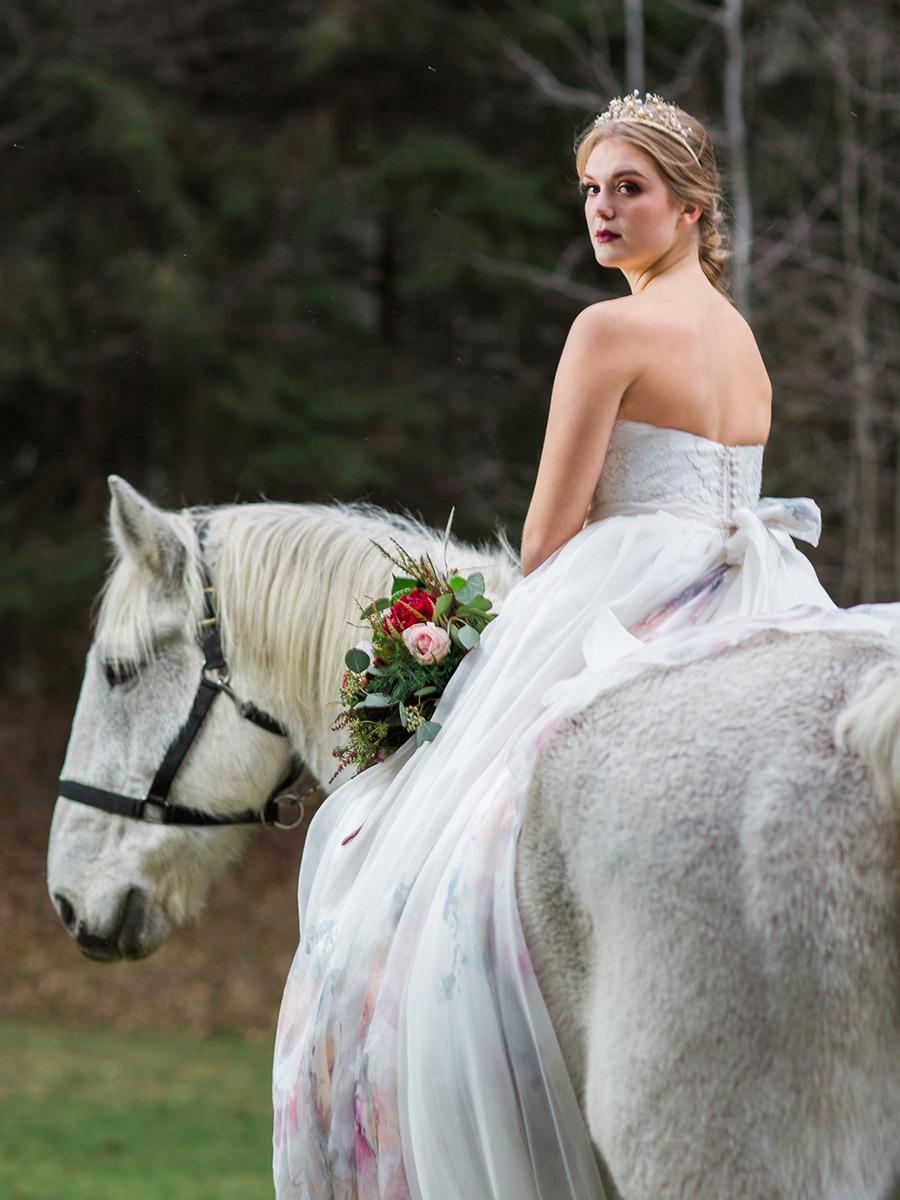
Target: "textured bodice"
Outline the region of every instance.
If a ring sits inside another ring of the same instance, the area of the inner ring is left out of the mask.
[[[601,476],[592,501],[589,519],[597,519],[611,509],[624,505],[683,505],[727,521],[737,508],[755,506],[760,496],[763,449],[761,445],[728,446],[685,431],[655,426],[641,422],[619,419],[614,426]]]

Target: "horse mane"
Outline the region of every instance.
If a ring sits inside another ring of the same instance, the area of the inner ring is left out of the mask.
[[[369,504],[341,505],[260,503],[209,509],[208,560],[217,588],[223,643],[230,663],[271,711],[281,714],[291,728],[305,761],[319,778],[328,778],[333,768],[332,749],[338,739],[329,729],[338,710],[326,707],[337,699],[345,652],[366,633],[358,606],[387,593],[394,568],[377,546],[391,552],[394,540],[416,557],[427,553],[439,568],[447,567],[465,574],[479,569],[485,576],[487,594],[500,603],[520,576],[517,558],[504,538],[491,545],[474,546],[451,539],[444,564],[443,537],[408,514],[392,514]]]
[[[390,553],[394,541],[416,557],[427,553],[436,565],[468,574],[478,569],[485,575],[487,595],[499,605],[520,576],[516,555],[502,535],[491,545],[476,546],[450,539],[445,556],[442,536],[408,514],[393,514],[371,505],[282,504],[265,502],[160,513],[160,530],[176,539],[167,549],[180,565],[179,585],[166,587],[135,555],[117,549],[98,604],[95,633],[106,657],[140,666],[153,660],[157,643],[168,627],[196,628],[203,615],[203,564],[210,572],[215,586],[222,641],[229,667],[254,702],[278,714],[293,732],[300,754],[320,780],[330,777],[333,767],[332,701],[336,701],[345,652],[365,634],[359,606],[388,593],[393,567],[378,546]]]

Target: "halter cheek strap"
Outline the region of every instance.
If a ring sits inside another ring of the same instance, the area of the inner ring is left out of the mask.
[[[220,636],[214,589],[202,553],[206,522],[197,527],[203,585],[204,615],[200,622],[199,643],[205,657],[201,676],[188,718],[169,745],[144,798],[131,797],[67,779],[59,779],[59,796],[117,815],[154,824],[202,827],[260,824],[270,828],[289,829],[298,825],[304,817],[304,800],[319,790],[315,786],[298,796],[291,791],[302,773],[302,764],[293,756],[289,774],[272,793],[261,810],[247,810],[234,814],[216,815],[169,802],[168,797],[172,784],[216,697],[223,692],[235,703],[242,717],[275,736],[287,738],[289,733],[280,721],[251,703],[240,701],[231,688]]]

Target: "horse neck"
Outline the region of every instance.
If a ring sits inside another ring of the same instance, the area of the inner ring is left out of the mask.
[[[290,731],[294,749],[322,784],[331,778],[335,767],[333,749],[341,739],[332,731],[344,654],[363,635],[358,603],[387,593],[392,567],[372,542],[389,547],[393,537],[413,554],[428,553],[441,562],[441,538],[416,523],[371,510],[311,505],[257,504],[215,510],[210,520],[207,552],[217,585],[224,640],[235,681],[247,689],[247,698],[279,717]],[[464,569],[484,568],[491,596],[501,600],[516,579],[517,570],[508,553],[501,548],[488,553],[454,543],[451,549],[452,565]]]

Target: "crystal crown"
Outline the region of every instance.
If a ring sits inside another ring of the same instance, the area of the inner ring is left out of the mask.
[[[695,159],[699,162],[698,156],[688,140],[691,131],[689,127],[685,127],[678,116],[676,107],[657,94],[648,92],[642,100],[637,89],[632,94],[613,98],[605,111],[596,117],[594,125],[628,122],[648,125],[677,139],[688,149]]]

